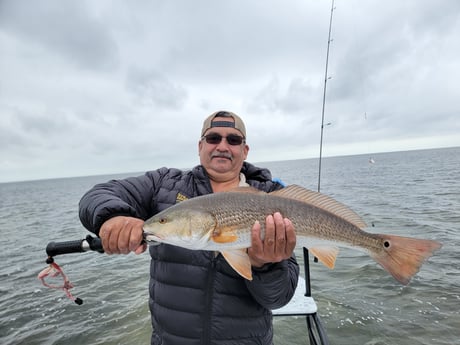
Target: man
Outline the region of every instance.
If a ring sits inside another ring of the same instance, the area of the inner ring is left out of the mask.
[[[252,230],[252,246],[248,250],[253,272],[253,280],[249,281],[238,275],[218,252],[194,251],[165,244],[150,247],[151,263],[150,276],[150,307],[153,330],[151,345],[199,345],[212,344],[227,345],[272,344],[273,331],[271,310],[285,305],[293,296],[298,279],[299,269],[293,254],[296,239],[292,222],[276,213],[266,217],[264,241],[260,235],[261,226],[257,221]],[[239,186],[249,185],[267,192],[282,188],[280,184],[272,181],[270,172],[245,162],[250,148],[246,143],[246,130],[242,119],[232,112],[219,111],[210,115],[204,122],[198,147],[201,164],[189,171],[163,168],[148,172],[142,176],[119,180],[97,185],[85,194],[80,202],[80,218],[84,226],[101,238],[105,252],[109,254],[126,254],[132,251],[139,254],[146,250],[142,235],[144,220],[182,200],[210,193],[226,191]]]

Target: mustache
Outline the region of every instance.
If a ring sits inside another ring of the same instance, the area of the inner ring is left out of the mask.
[[[230,160],[233,161],[233,157],[230,153],[220,152],[213,152],[211,155],[211,159],[214,158],[225,158]]]

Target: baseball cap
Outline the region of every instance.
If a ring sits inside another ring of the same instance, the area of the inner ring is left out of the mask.
[[[216,127],[229,127],[234,128],[241,132],[244,138],[246,138],[246,131],[244,123],[240,117],[233,112],[225,111],[216,111],[210,115],[204,120],[202,129],[201,134],[202,137],[206,131],[211,128]],[[226,121],[212,121],[217,117],[228,117],[233,118],[234,122]]]

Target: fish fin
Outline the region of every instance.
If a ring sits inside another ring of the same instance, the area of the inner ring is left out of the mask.
[[[309,190],[297,185],[289,185],[288,187],[269,193],[270,194],[275,196],[282,197],[299,201],[309,204],[331,213],[351,223],[361,229],[366,228],[367,225],[362,218],[347,206],[324,194]]]
[[[232,250],[222,251],[221,253],[229,264],[237,273],[243,277],[248,280],[252,280],[252,272],[251,263],[248,255],[245,249],[238,249],[236,250]]]
[[[412,277],[418,272],[423,262],[433,254],[433,252],[441,248],[442,244],[436,241],[431,240],[419,239],[390,235],[376,235],[383,240],[383,246],[382,250],[374,252],[370,252],[371,257],[375,260],[393,276],[397,280],[406,286]]]
[[[222,231],[214,232],[211,237],[212,241],[216,242],[217,243],[230,243],[234,242],[238,240],[238,235],[232,231],[224,231],[220,230]]]
[[[334,268],[336,259],[339,252],[339,248],[335,247],[315,247],[313,248],[309,248],[309,250],[312,254],[313,255],[327,267],[331,269],[333,269]]]

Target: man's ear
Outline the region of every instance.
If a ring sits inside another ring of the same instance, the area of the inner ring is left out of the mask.
[[[243,150],[244,150],[244,159],[245,161],[248,155],[249,149],[250,149],[248,145],[246,143]]]

